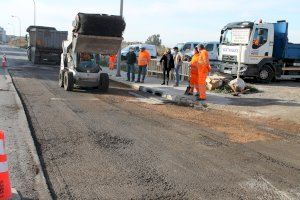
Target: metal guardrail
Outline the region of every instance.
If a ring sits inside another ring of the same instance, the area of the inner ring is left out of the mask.
[[[151,59],[150,64],[149,62],[148,68],[147,70],[149,75],[157,74],[161,74],[163,73],[163,69],[161,64],[160,63],[158,59]],[[185,61],[184,61],[182,65],[182,66],[179,71],[179,75],[181,76],[181,80],[184,80],[184,78],[188,78],[189,76],[189,71],[190,73],[189,66],[189,62]],[[210,61],[210,62],[212,69],[213,72],[219,71],[218,66],[219,61]],[[173,69],[171,74],[174,74],[174,70]]]

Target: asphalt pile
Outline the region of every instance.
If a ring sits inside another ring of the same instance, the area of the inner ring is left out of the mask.
[[[122,37],[124,31],[126,26],[124,19],[120,16],[101,14],[94,14],[78,13],[75,18],[75,22],[73,25],[74,27],[73,32],[85,35],[103,36],[114,37]]]

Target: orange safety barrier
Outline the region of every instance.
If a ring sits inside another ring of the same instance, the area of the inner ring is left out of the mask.
[[[4,135],[4,134],[1,130],[0,133],[0,200],[9,200],[12,194],[10,181],[8,169],[7,156],[5,152]]]

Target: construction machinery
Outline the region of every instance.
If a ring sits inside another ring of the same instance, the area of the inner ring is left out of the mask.
[[[61,56],[61,65],[59,75],[59,86],[64,88],[67,91],[73,91],[74,86],[81,87],[97,88],[103,91],[107,91],[109,87],[109,77],[107,73],[103,73],[99,62],[101,56],[110,55],[115,55],[120,49],[123,38],[122,35],[125,29],[125,21],[121,16],[117,16],[101,14],[92,14],[78,13],[73,24],[73,30],[69,33],[68,40],[62,42],[63,52]]]
[[[68,32],[66,31],[57,31],[54,27],[36,26],[29,26],[27,29],[28,34],[29,32],[28,43],[27,52],[28,60],[32,62],[34,64],[46,63],[47,64],[59,64],[60,62],[60,56],[62,52],[61,45],[62,41],[67,39]]]

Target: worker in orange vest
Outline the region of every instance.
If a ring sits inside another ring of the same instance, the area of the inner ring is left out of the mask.
[[[198,100],[206,100],[206,79],[211,69],[210,65],[208,52],[206,50],[204,46],[204,45],[201,44],[199,47],[200,53],[199,52],[198,65],[198,82],[197,86],[200,94]]]
[[[136,82],[139,83],[139,82],[144,83],[146,74],[147,72],[147,67],[151,59],[151,55],[150,55],[149,51],[146,50],[144,46],[142,46],[140,52],[139,51],[138,62],[138,78]],[[142,76],[142,81],[141,78],[141,74]]]
[[[197,88],[196,86],[198,82],[198,65],[199,51],[197,47],[194,50],[194,54],[192,58],[192,59],[189,64],[190,64],[190,77],[189,82],[190,86],[190,90],[188,94],[189,95],[193,95],[194,89],[196,89],[199,94],[198,86]]]
[[[116,61],[116,57],[118,56],[115,55],[110,55],[109,58],[109,69],[112,70],[114,69]]]

